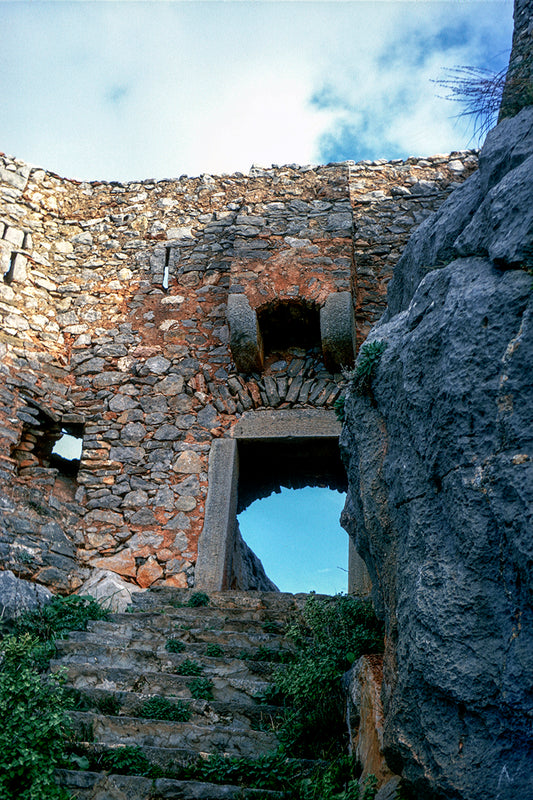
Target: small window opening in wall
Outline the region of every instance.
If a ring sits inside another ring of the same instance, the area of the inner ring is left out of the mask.
[[[20,442],[12,449],[12,455],[19,464],[19,474],[27,474],[25,471],[35,467],[54,468],[66,477],[75,478],[79,470],[84,429],[83,422],[61,421],[59,417],[29,398],[26,406],[18,412],[19,418],[24,422]]]
[[[318,306],[314,303],[298,299],[299,300],[275,300],[261,308],[257,312],[258,322],[263,342],[265,355],[278,351],[283,351],[295,346],[308,350],[321,347],[320,324],[320,314]]]
[[[83,440],[83,433],[70,433],[63,429],[59,437],[56,441],[50,453],[50,466],[58,468],[62,473],[71,477],[75,477],[79,470]]]
[[[165,251],[165,261],[163,281],[163,289],[168,292],[169,282],[169,274],[170,268],[169,264],[170,260],[170,254],[171,248],[166,246]]]
[[[299,592],[315,591],[328,594],[348,590],[348,535],[340,526],[339,518],[344,504],[347,481],[336,438],[311,439],[284,439],[265,441],[239,441],[239,479],[237,517],[242,536],[247,544],[261,560],[268,576],[282,591]]]

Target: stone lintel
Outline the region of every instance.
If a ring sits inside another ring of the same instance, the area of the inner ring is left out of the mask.
[[[234,439],[262,440],[286,438],[339,438],[342,427],[334,411],[319,409],[283,409],[279,410],[262,410],[245,412],[238,421],[233,430]]]

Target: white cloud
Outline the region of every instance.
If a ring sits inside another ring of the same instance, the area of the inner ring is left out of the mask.
[[[509,55],[501,52],[511,41],[511,24],[510,13],[502,20],[502,11],[512,11],[509,3],[464,4],[430,3],[382,4],[391,14],[383,23],[370,26],[366,15],[353,40],[353,48],[347,60],[332,65],[330,86],[325,81],[325,88],[335,95],[334,107],[338,109],[337,130],[331,128],[323,142],[323,155],[352,139],[356,151],[352,157],[365,157],[356,150],[372,149],[376,155],[421,154],[467,146],[470,135],[466,126],[453,118],[459,109],[439,97],[439,89],[431,80],[442,76],[443,67],[465,64],[500,67]]]
[[[3,100],[0,134],[0,148],[69,176],[116,179],[175,176],[184,173],[246,171],[252,163],[314,162],[342,152],[344,158],[414,153],[425,154],[467,145],[467,138],[453,122],[454,107],[435,97],[436,89],[428,81],[445,65],[486,63],[491,53],[510,44],[512,2],[398,2],[295,2],[79,3],[0,4],[0,22],[7,31],[0,60],[0,90]]]

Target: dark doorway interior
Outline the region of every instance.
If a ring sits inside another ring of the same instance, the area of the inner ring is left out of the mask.
[[[268,496],[282,487],[297,489],[309,486],[327,487],[343,492],[347,491],[347,481],[339,450],[338,438],[284,438],[276,440],[257,440],[239,441],[238,447],[239,459],[239,479],[237,513],[243,510],[256,499]]]
[[[305,350],[321,349],[320,314],[318,306],[314,303],[301,300],[276,300],[257,310],[258,322],[263,342],[265,357],[274,352],[282,352],[291,347],[299,347]]]

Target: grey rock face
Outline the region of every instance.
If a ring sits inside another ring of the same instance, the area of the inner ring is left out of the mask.
[[[32,611],[47,604],[53,596],[51,592],[43,586],[17,578],[10,570],[0,571],[0,616],[4,621],[13,619],[24,611]]]
[[[238,523],[236,523],[235,546],[232,561],[232,565],[231,586],[235,585],[241,587],[246,591],[256,591],[279,592],[278,588],[267,576],[261,561],[258,557],[249,547],[243,539],[239,529]]]
[[[533,155],[504,176],[500,182],[490,190],[470,222],[454,243],[455,251],[462,256],[473,254],[486,254],[496,264],[502,267],[519,267],[523,265],[529,269],[533,264]]]
[[[342,520],[371,574],[376,605],[386,621],[387,635],[383,692],[385,720],[384,741],[389,767],[412,782],[417,798],[476,800],[482,796],[507,800],[533,797],[531,765],[533,753],[531,678],[533,671],[533,613],[532,609],[533,407],[533,320],[532,277],[508,254],[503,264],[497,253],[511,254],[528,222],[532,181],[524,180],[523,170],[530,170],[531,153],[522,153],[519,165],[512,159],[526,119],[533,121],[533,108],[527,108],[489,137],[496,163],[485,157],[480,160],[486,173],[467,181],[413,237],[395,275],[388,313],[368,337],[388,342],[375,373],[372,398],[349,396],[346,402],[347,421],[341,438],[350,484]],[[421,252],[438,254],[441,243],[455,239],[461,229],[466,256],[429,272],[420,280]],[[513,213],[504,213],[496,198],[514,195],[523,198]],[[469,200],[477,195],[479,208]]]
[[[524,160],[530,156],[533,149],[533,110],[531,106],[524,109],[513,119],[506,119],[490,132],[479,156],[479,170],[481,178],[481,187],[483,196],[509,172],[519,166]]]

